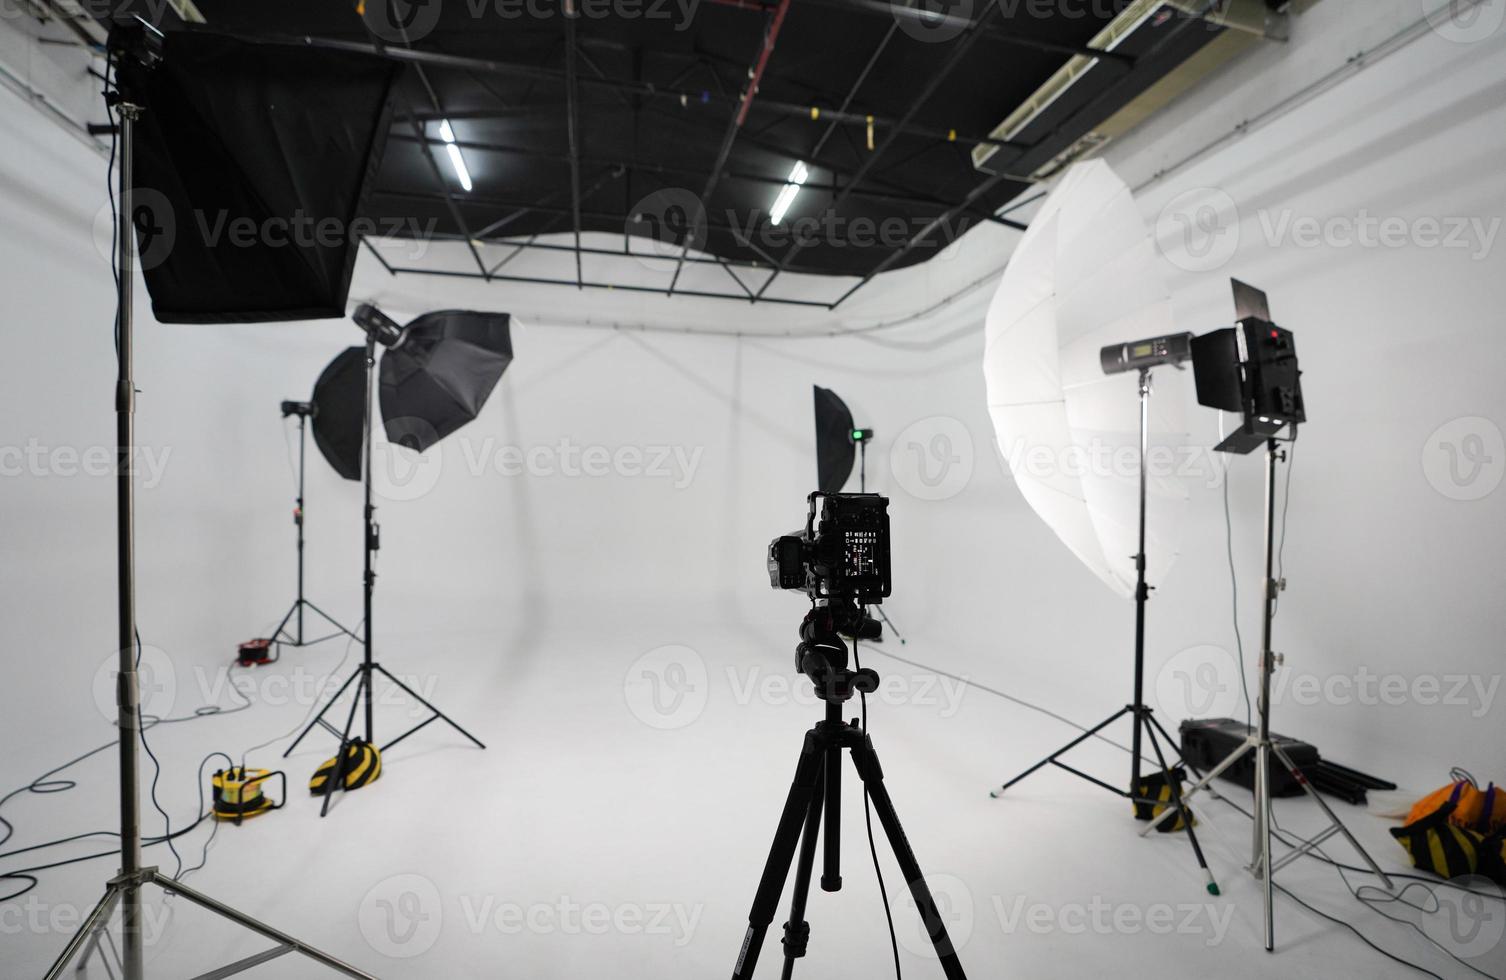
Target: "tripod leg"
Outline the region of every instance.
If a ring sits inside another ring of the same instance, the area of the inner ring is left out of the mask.
[[[1180,815],[1197,861],[1205,876],[1205,887],[1210,895],[1218,896],[1220,891],[1209,866],[1195,831],[1192,812],[1186,805],[1179,782],[1169,768],[1154,726],[1147,724],[1145,731],[1146,737],[1152,747],[1171,793],[1174,808]],[[1138,786],[1134,789],[1138,794]]]
[[[438,720],[442,720],[473,743],[479,748],[487,748],[482,742],[424,698],[400,680],[378,664],[374,665],[376,670],[402,690],[432,712]],[[383,748],[389,748],[408,734],[418,729],[416,728],[389,743]]]
[[[852,758],[879,818],[943,968],[947,980],[966,980],[966,975],[947,932],[944,920],[930,891],[916,857],[894,809],[892,801],[883,782],[882,770],[870,739],[864,734],[862,742],[851,747]]]
[[[823,865],[821,888],[827,892],[839,891],[842,885],[840,849],[842,776],[842,747],[834,745],[827,749],[824,764],[825,831]]]
[[[340,741],[335,762],[321,807],[320,818],[326,816],[336,792],[343,788],[343,782],[346,771],[347,751],[350,733],[354,723],[356,712],[362,701],[363,689],[369,689],[371,683],[369,672],[363,669],[359,672],[361,679],[357,687]]]
[[[808,733],[796,771],[749,915],[749,925],[734,968],[732,980],[745,980],[753,975],[768,927],[774,916],[804,824],[809,820],[811,801],[820,780],[824,749],[813,731]]]
[[[350,675],[338,690],[285,751],[282,758],[287,758],[291,753],[309,733],[312,729],[323,723],[324,716],[334,705],[350,686],[363,672],[360,668]]]
[[[1387,890],[1394,890],[1393,882],[1371,857],[1368,852],[1353,835],[1318,792],[1314,789],[1300,770],[1279,745],[1272,744],[1272,750],[1281,763],[1298,783],[1317,804],[1339,833],[1343,835],[1364,860],[1371,870],[1384,884]]]
[[[806,955],[810,929],[805,915],[816,851],[817,838],[820,833],[823,802],[826,795],[819,773],[810,797],[799,853],[789,921],[785,923],[783,940],[784,958],[782,980],[791,980],[795,960]],[[826,771],[833,763],[830,751],[819,766]]]
[[[997,798],[1003,795],[1010,788],[1046,766],[1055,763],[1056,759],[1097,735],[1104,729],[1115,723],[1126,714],[1131,713],[1133,709],[1126,707],[1091,729],[1009,781],[997,790],[991,791],[991,797]]]
[[[105,927],[121,895],[120,886],[113,882],[46,974],[43,980],[59,980],[70,962],[75,958],[86,943]]]

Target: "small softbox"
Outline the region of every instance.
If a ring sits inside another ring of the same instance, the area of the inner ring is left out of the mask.
[[[117,79],[123,97],[144,109],[135,130],[134,213],[144,276],[159,322],[245,322],[343,317],[356,252],[364,229],[358,219],[380,163],[389,125],[391,88],[402,67],[380,56],[247,41],[212,33],[181,31],[166,35],[160,61],[148,65],[128,55],[119,59]]]
[[[856,448],[852,438],[854,424],[852,414],[841,398],[832,390],[814,385],[814,406],[818,471],[818,488],[825,493],[839,493],[850,477],[856,454]]]

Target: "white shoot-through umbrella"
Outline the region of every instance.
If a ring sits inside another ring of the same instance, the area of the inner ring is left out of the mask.
[[[1174,333],[1169,293],[1161,275],[1156,247],[1125,183],[1101,160],[1074,164],[1049,196],[1013,254],[987,315],[984,374],[998,446],[1027,502],[1078,558],[1119,595],[1133,597],[1137,578],[1140,412],[1137,374],[1104,375],[1099,350],[1111,344]],[[1155,371],[1148,430],[1147,579],[1159,585],[1176,556],[1181,514],[1188,496],[1183,470],[1185,380],[1183,371],[1166,366]]]

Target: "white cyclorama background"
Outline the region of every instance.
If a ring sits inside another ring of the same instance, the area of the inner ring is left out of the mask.
[[[1091,723],[1128,698],[1133,606],[1110,595],[1023,504],[993,444],[979,369],[987,286],[930,309],[1003,263],[1017,235],[989,227],[924,267],[884,278],[831,318],[795,308],[388,276],[363,255],[351,299],[376,301],[399,320],[442,306],[514,311],[516,360],[482,414],[379,500],[378,655],[491,745],[481,754],[435,725],[392,753],[385,778],[319,822],[302,784],[329,747],[324,736],[288,761],[289,809],[218,837],[197,885],[388,977],[704,974],[730,965],[804,729],[819,713],[793,682],[793,640],[804,603],[769,590],[762,562],[768,539],[799,524],[813,479],[810,384],[833,386],[877,432],[868,486],[892,497],[896,594],[886,607],[912,643],[884,648]],[[1318,743],[1326,755],[1423,791],[1443,783],[1452,764],[1500,778],[1503,509],[1506,248],[1492,233],[1456,249],[1416,241],[1428,219],[1474,218],[1495,229],[1506,209],[1506,32],[1434,31],[1283,117],[1144,187],[1139,200],[1165,251],[1179,328],[1202,332],[1230,322],[1229,275],[1266,287],[1276,319],[1297,332],[1310,418],[1296,450],[1277,647],[1288,655],[1276,728]],[[4,792],[110,738],[108,671],[115,631],[113,478],[78,471],[113,444],[112,289],[103,244],[104,161],[7,93],[0,270],[9,370],[0,392],[3,529]],[[986,791],[1075,734],[1041,715],[870,652],[894,688],[871,704],[873,730],[901,816],[953,919],[971,925],[962,955],[977,975],[1082,975],[1140,957],[1173,976],[1259,973],[1259,908],[1247,874],[1248,824],[1210,803],[1205,843],[1234,913],[1226,937],[1115,929],[1087,944],[1065,929],[1002,928],[995,913],[1021,896],[1057,911],[1099,898],[1136,908],[1204,901],[1181,838],[1138,842],[1120,803],[1062,774],[1039,775],[1001,802]],[[137,543],[141,634],[170,668],[147,707],[180,715],[225,692],[221,671],[238,641],[267,632],[293,596],[291,429],[277,418],[279,400],[306,397],[323,364],[361,336],[348,321],[250,326],[159,326],[138,289],[138,434],[144,448]],[[1256,51],[1106,154],[1132,187],[1417,19],[1422,4],[1327,1],[1299,20],[1293,44]],[[1188,715],[1239,712],[1221,495],[1204,460],[1194,481],[1181,557],[1151,605],[1148,687],[1169,728]],[[196,807],[195,765],[212,749],[235,752],[292,728],[308,709],[307,689],[341,659],[334,640],[239,678],[263,702],[251,711],[151,731],[165,768],[158,794],[179,825]],[[848,795],[845,892],[813,895],[810,975],[882,976],[890,957],[854,792]],[[336,477],[309,445],[308,596],[352,627],[359,620],[360,487]],[[38,976],[115,867],[109,859],[46,873],[38,890],[5,910],[4,975]],[[115,825],[112,753],[77,767],[80,787],[60,796],[21,795],[2,811],[19,829],[5,849]],[[1283,902],[1284,972],[1367,975],[1391,967],[1349,936]],[[1246,655],[1257,649],[1262,462],[1233,459],[1230,492]],[[173,902],[175,920],[149,951],[164,975],[189,975],[260,944]],[[1290,887],[1446,976],[1467,975],[1414,934],[1359,910],[1325,868],[1285,871]],[[1364,215],[1412,228],[1401,247],[1304,239],[1293,223]],[[537,910],[573,902],[695,926],[571,928]],[[887,863],[908,973],[929,975],[898,878]],[[1387,867],[1403,866],[1381,820],[1341,807]],[[1190,405],[1193,446],[1217,442],[1217,415]],[[1123,754],[1094,745],[1081,760],[1122,781]],[[515,904],[535,919],[505,931],[489,913]],[[1281,804],[1295,830],[1318,829],[1304,803]],[[1187,230],[1188,202],[1212,202],[1214,219]],[[605,476],[586,473],[586,450],[616,454]],[[776,970],[781,907],[765,947],[763,971]],[[789,337],[890,322],[900,324],[844,337]],[[388,734],[413,716],[396,703],[382,708]],[[282,959],[277,976],[325,975]],[[109,849],[105,838],[43,858]],[[194,864],[205,832],[181,843]]]

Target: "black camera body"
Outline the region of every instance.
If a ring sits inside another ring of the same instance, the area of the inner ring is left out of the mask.
[[[773,539],[768,550],[768,568],[772,588],[802,591],[814,599],[844,599],[863,604],[877,604],[892,593],[888,507],[888,499],[878,494],[829,494],[818,491],[810,494],[806,528]]]

